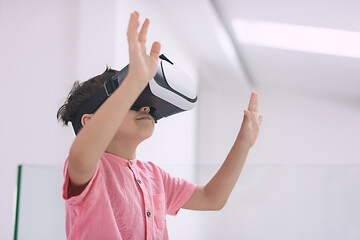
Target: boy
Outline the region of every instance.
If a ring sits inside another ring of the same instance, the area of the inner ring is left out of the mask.
[[[150,106],[143,106],[137,111],[129,109],[157,71],[157,65],[160,49],[160,43],[154,42],[149,55],[146,54],[145,44],[149,20],[145,20],[139,32],[139,13],[135,12],[131,14],[127,35],[128,39],[130,60],[128,75],[110,97],[93,113],[86,113],[81,118],[82,129],[78,133],[71,147],[69,155],[64,168],[65,180],[63,192],[63,196],[66,201],[66,230],[68,239],[168,239],[165,218],[166,213],[174,215],[182,208],[196,210],[219,210],[224,206],[239,176],[246,159],[249,150],[256,140],[263,116],[257,117],[258,106],[256,93],[252,93],[248,109],[244,111],[244,118],[240,131],[234,144],[224,163],[214,177],[204,186],[198,186],[183,179],[174,178],[151,162],[146,163],[136,160],[136,148],[144,140],[152,135],[154,128],[154,119],[150,116]],[[75,84],[66,102],[58,111],[58,118],[67,124],[85,101],[100,88],[108,77],[114,75],[116,71],[107,69],[104,73],[82,84]]]

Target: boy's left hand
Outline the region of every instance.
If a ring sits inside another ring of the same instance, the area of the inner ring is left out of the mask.
[[[258,95],[256,92],[252,92],[250,99],[249,105],[247,110],[244,110],[244,118],[237,139],[241,145],[243,145],[246,147],[251,148],[254,144],[257,138],[262,121],[263,117],[263,115],[258,116]]]

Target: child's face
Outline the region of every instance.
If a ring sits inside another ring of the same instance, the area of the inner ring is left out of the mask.
[[[116,136],[123,138],[131,139],[140,142],[150,137],[154,130],[155,121],[154,120],[149,113],[150,107],[143,107],[138,111],[130,110],[126,115],[116,134]]]

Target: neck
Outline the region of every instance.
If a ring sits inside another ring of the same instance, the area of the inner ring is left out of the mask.
[[[124,140],[122,139],[113,139],[113,141],[111,142],[106,150],[106,152],[113,154],[128,160],[135,159],[136,157],[136,150],[139,143],[134,141],[129,141],[129,139]]]

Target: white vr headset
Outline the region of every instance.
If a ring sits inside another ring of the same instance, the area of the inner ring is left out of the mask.
[[[156,75],[153,79],[151,79],[146,87],[134,103],[130,110],[138,110],[142,107],[146,106],[150,107],[150,115],[154,118],[155,122],[160,119],[174,114],[192,109],[197,101],[196,87],[194,81],[184,72],[179,69],[167,58],[162,53],[159,57],[159,63]],[[123,68],[123,69],[113,76],[109,78],[104,82],[104,86],[80,107],[71,121],[76,135],[81,128],[81,119],[83,115],[87,113],[89,114],[94,113],[109,96],[113,93],[126,77],[128,73],[128,65]]]

